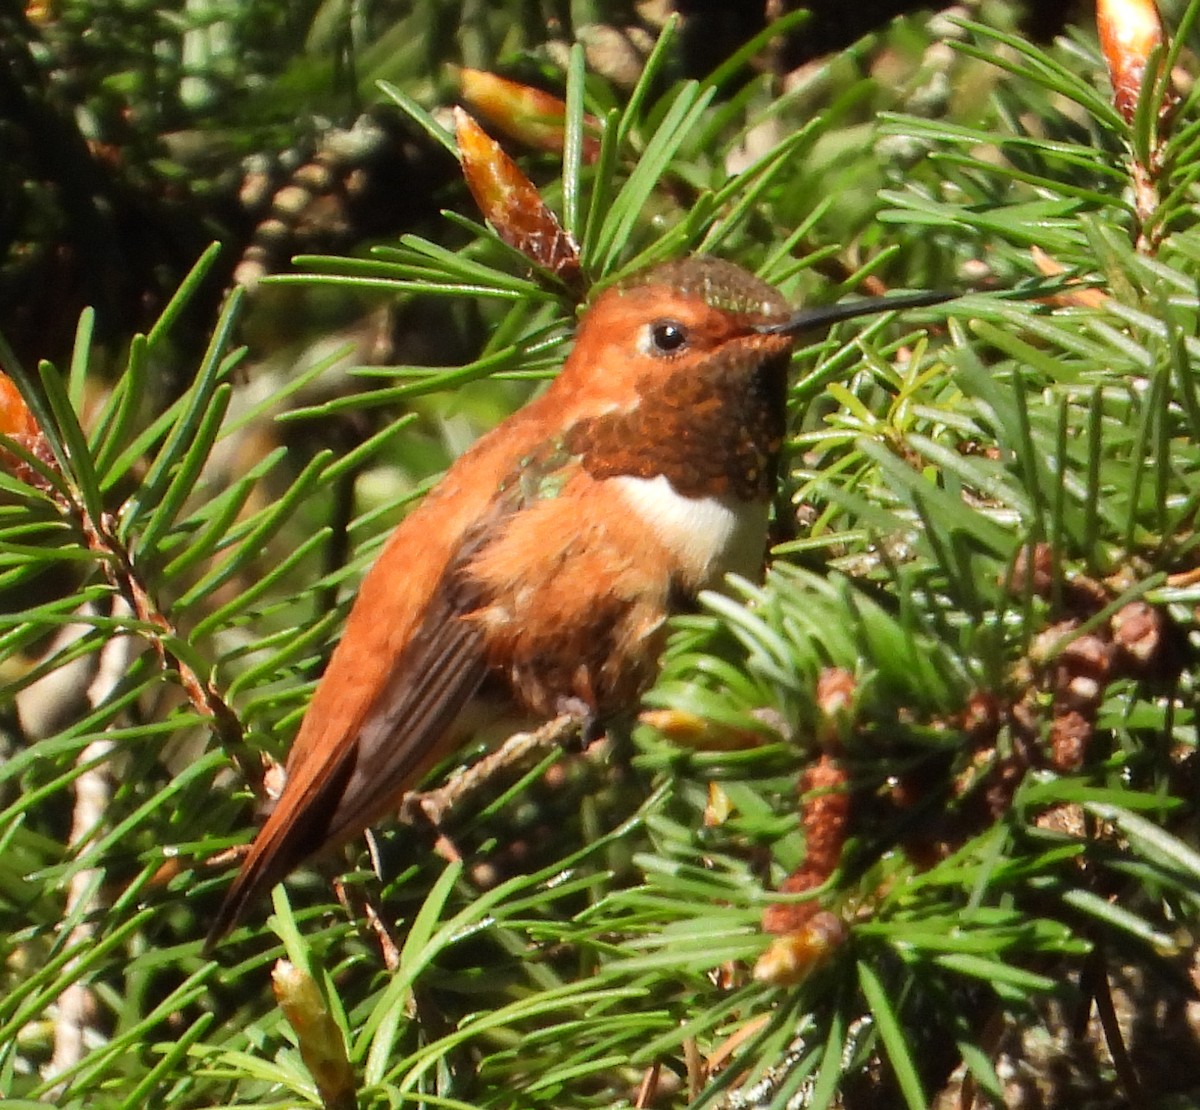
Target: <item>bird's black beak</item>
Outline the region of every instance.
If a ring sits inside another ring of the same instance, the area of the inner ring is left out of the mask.
[[[756,330],[762,334],[791,335],[807,330],[828,326],[847,319],[890,311],[932,306],[954,299],[960,294],[946,291],[931,291],[918,293],[862,299],[854,301],[799,310],[786,320],[778,323],[758,326]]]

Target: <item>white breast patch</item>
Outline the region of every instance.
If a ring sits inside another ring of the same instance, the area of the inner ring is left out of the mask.
[[[625,475],[611,479],[633,511],[641,517],[653,532],[679,559],[685,577],[695,589],[717,587],[725,573],[734,572],[754,581],[759,577],[766,544],[768,506],[764,503],[743,501],[733,497],[687,497],[677,492],[664,475],[649,479]]]

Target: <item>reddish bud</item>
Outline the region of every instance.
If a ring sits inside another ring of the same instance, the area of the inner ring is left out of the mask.
[[[842,919],[827,910],[816,913],[802,929],[775,939],[756,963],[753,974],[757,981],[777,986],[791,986],[801,981],[816,968],[827,962],[849,937],[849,931]]]
[[[726,822],[734,810],[732,801],[724,789],[717,782],[709,782],[707,790],[707,801],[704,812],[703,821],[705,827],[718,827]]]
[[[1085,287],[1076,282],[1069,282],[1068,288],[1050,297],[1044,298],[1044,302],[1065,307],[1079,307],[1091,309],[1100,309],[1105,307],[1110,299],[1110,294],[1100,289]],[[1058,277],[1066,272],[1066,268],[1059,262],[1037,245],[1033,245],[1030,249],[1031,258],[1040,273],[1048,277]]]
[[[690,712],[676,709],[646,709],[638,715],[639,722],[653,728],[671,742],[680,746],[706,751],[733,751],[749,749],[763,745],[764,735],[755,730],[714,721]],[[771,724],[782,734],[786,726],[767,717],[769,711],[763,710],[752,714]]]
[[[7,375],[0,371],[0,433],[22,442],[31,437],[40,435],[40,430],[35,419],[12,381]]]
[[[58,17],[58,5],[50,0],[27,0],[25,7],[25,14],[30,23],[38,27],[46,27]]]
[[[566,106],[562,100],[541,90],[505,79],[488,72],[466,68],[459,72],[460,88],[464,98],[478,114],[508,136],[534,149],[560,154],[564,147]],[[591,164],[599,155],[599,142],[595,135],[600,125],[594,117],[584,116],[584,127],[593,134],[584,134],[582,142],[583,159]]]
[[[455,108],[456,134],[464,176],[471,192],[485,217],[504,241],[573,287],[579,284],[581,276],[577,246],[542,200],[535,186],[498,144],[482,130],[472,117],[460,108]]]
[[[1114,104],[1126,122],[1132,122],[1150,56],[1165,41],[1161,17],[1153,0],[1097,0],[1097,24],[1101,48],[1108,67],[1114,91]]]
[[[54,465],[53,453],[35,418],[10,378],[0,370],[0,434],[5,436],[43,462]],[[14,453],[0,447],[0,465],[18,480],[40,488],[47,488],[45,478]]]

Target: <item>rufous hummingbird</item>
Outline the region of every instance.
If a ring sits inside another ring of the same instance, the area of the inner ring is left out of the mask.
[[[284,792],[251,846],[211,928],[210,946],[240,919],[250,904],[312,854],[348,840],[391,811],[429,768],[463,741],[481,716],[514,710],[527,721],[574,711],[600,722],[635,706],[656,675],[670,616],[732,572],[757,579],[764,563],[769,509],[784,435],[788,369],[795,337],[801,331],[858,315],[938,303],[952,296],[941,292],[871,299],[793,313],[780,292],[731,262],[697,257],[656,267],[603,291],[581,320],[572,353],[551,386],[464,452],[419,507],[399,525],[362,583],[341,640],[318,687],[287,759]]]

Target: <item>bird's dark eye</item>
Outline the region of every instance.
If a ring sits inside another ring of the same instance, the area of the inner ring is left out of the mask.
[[[650,341],[653,352],[660,354],[671,354],[680,350],[689,342],[686,327],[675,320],[660,320],[650,325]]]

